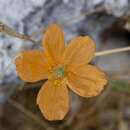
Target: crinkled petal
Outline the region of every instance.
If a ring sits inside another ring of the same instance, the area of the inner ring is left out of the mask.
[[[85,65],[81,66],[77,68],[77,67],[72,69],[69,75],[68,76],[68,84],[69,88],[73,90],[73,91],[79,95],[84,97],[88,97],[97,96],[99,94],[100,94],[107,82],[105,75],[105,74],[94,66],[90,65]]]
[[[15,60],[16,68],[17,72],[21,79],[23,79],[25,81],[30,82],[34,82],[44,79],[46,79],[48,75],[48,64],[45,56],[43,51],[31,50],[27,50],[29,51],[25,51],[21,52]]]
[[[95,49],[95,44],[91,38],[87,36],[81,37],[82,36],[74,38],[71,42],[70,40],[70,42],[67,46],[65,50],[65,52],[63,56],[63,60],[65,64],[74,65],[78,65],[85,64],[89,62],[90,62],[90,61],[94,55]]]
[[[66,88],[65,84],[61,84],[60,86],[54,85],[54,82],[48,80],[42,87],[39,92],[37,98],[37,104],[38,104],[41,111],[46,119],[51,120],[62,120],[67,113],[68,112],[69,104],[69,100],[67,86]]]
[[[62,30],[58,25],[54,24],[53,24],[49,26],[44,36],[43,43],[43,47],[44,45],[45,51],[46,51],[48,52],[52,59],[53,60],[57,63],[59,63],[61,59],[63,53],[65,49],[64,40],[64,34]]]

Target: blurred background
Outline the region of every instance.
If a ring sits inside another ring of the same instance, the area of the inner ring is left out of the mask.
[[[78,35],[90,35],[95,40],[98,51],[128,46],[130,46],[130,0],[0,0],[0,76],[0,130],[71,130],[130,130],[130,59],[130,52],[125,52],[111,55],[96,57],[93,59],[93,63],[100,67],[100,68],[106,72],[109,78],[109,82],[104,91],[99,96],[85,99],[78,96],[71,92],[70,91],[71,103],[70,110],[66,117],[63,121],[56,121],[50,122],[44,119],[36,104],[36,97],[39,89],[44,80],[34,84],[26,83],[19,79],[15,70],[15,66],[13,60],[17,53],[24,49],[33,48],[41,48],[41,40],[43,36],[43,30],[51,23],[59,23],[65,31],[65,38],[66,42]],[[19,33],[31,36],[31,38],[37,42],[35,43],[22,39],[11,36],[15,31]],[[16,30],[9,32],[8,27]],[[7,28],[7,32],[1,32]],[[11,35],[6,35],[7,33]]]

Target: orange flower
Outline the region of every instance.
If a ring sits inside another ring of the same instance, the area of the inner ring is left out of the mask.
[[[69,88],[76,93],[81,96],[86,97],[90,97],[98,95],[103,89],[107,81],[105,77],[105,74],[98,69],[94,66],[88,64],[91,60],[94,55],[95,51],[95,45],[93,41],[90,37],[86,36],[82,37],[77,37],[70,41],[70,43],[65,47],[64,40],[64,35],[62,29],[57,25],[53,23],[47,30],[44,36],[43,45],[45,49],[44,51],[36,50],[23,51],[16,59],[16,65],[17,71],[19,75],[24,81],[31,82],[35,82],[44,79],[48,79],[42,87],[39,92],[37,98],[37,103],[41,111],[47,120],[62,120],[67,113],[69,108],[69,103],[68,88]]]

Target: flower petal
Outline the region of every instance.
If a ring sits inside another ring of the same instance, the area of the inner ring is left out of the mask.
[[[58,25],[54,24],[53,24],[49,26],[44,36],[43,43],[44,48],[45,46],[45,51],[47,51],[54,61],[59,62],[60,62],[61,57],[65,49],[64,40],[64,34],[62,30]]]
[[[107,81],[104,73],[95,67],[91,65],[84,65],[77,68],[73,68],[72,73],[71,72],[68,76],[68,84],[69,88],[73,90],[73,91],[81,96],[85,97],[89,97],[96,96],[103,90],[104,86],[105,84],[106,86]]]
[[[81,37],[77,37],[72,40],[68,45],[66,48],[63,58],[63,59],[66,65],[67,64],[75,64],[79,65],[88,63],[92,58],[94,55],[95,49],[95,45],[93,41],[90,37],[87,36],[83,37],[79,36]]]
[[[60,86],[56,86],[53,81],[47,81],[42,87],[40,90],[40,92],[38,94],[37,100],[37,104],[38,104],[41,111],[45,117],[46,119],[51,120],[62,120],[67,113],[68,112],[69,104],[69,100],[67,87],[63,84]]]
[[[48,64],[46,60],[46,58],[43,51],[31,50],[27,50],[29,51],[24,51],[20,53],[18,57],[16,58],[15,62],[18,75],[25,81],[29,82],[33,82],[41,80],[47,78],[48,73],[47,68],[48,68]]]

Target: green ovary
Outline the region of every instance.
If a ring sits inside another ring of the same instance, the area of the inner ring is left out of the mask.
[[[55,69],[54,73],[57,78],[61,78],[64,77],[65,73],[64,67],[59,67]]]

